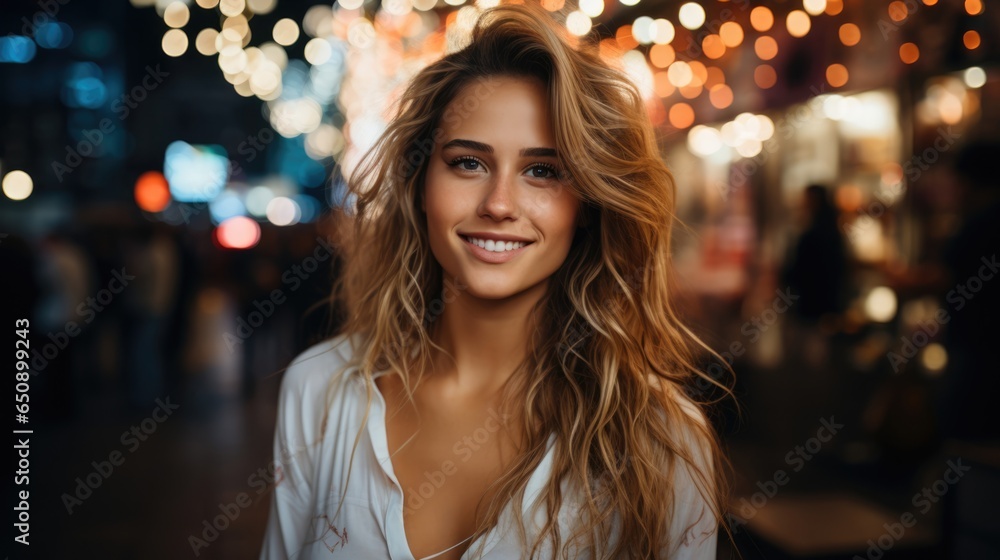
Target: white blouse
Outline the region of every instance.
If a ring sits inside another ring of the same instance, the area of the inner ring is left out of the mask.
[[[292,361],[281,382],[274,439],[275,484],[260,560],[296,559],[414,560],[404,532],[403,494],[389,458],[385,421],[385,400],[373,383],[373,400],[367,426],[358,443],[349,480],[347,476],[353,443],[364,418],[367,398],[364,378],[352,367],[336,379],[326,430],[319,432],[329,381],[352,352],[352,340],[343,334],[306,349]],[[673,560],[715,560],[717,526],[681,461],[677,461],[675,507],[679,513],[670,523],[671,552],[667,557]],[[504,509],[497,525],[470,545],[461,560],[470,560],[481,544],[484,560],[521,559],[520,544],[510,515],[513,499]],[[556,436],[551,434],[545,456],[528,480],[521,515],[527,520],[551,470]],[[564,542],[576,517],[568,493],[564,493],[564,504],[558,516]],[[536,530],[542,528],[546,514],[542,506],[535,509]],[[345,482],[348,486],[341,512],[335,516]],[[543,549],[543,558],[555,558],[550,545]],[[429,560],[463,543],[458,543],[422,560]]]

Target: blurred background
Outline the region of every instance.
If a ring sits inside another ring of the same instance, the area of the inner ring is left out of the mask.
[[[479,10],[497,1],[349,0],[332,4],[301,0],[3,0],[0,14],[0,251],[17,430],[32,430],[27,445],[13,441],[12,525],[29,518],[29,547],[11,544],[11,558],[256,558],[275,480],[271,453],[276,397],[283,366],[338,325],[338,317],[324,302],[339,266],[326,218],[344,199],[344,180],[384,127],[390,105],[409,77],[428,63],[462,46]],[[678,188],[677,303],[692,327],[735,368],[739,408],[724,400],[713,415],[733,460],[735,491],[728,523],[736,545],[720,540],[719,558],[1000,558],[1000,449],[993,407],[999,393],[993,349],[997,332],[1000,121],[1000,4],[983,0],[703,0],[544,0],[578,41],[629,73],[641,89]],[[725,380],[724,363],[705,362],[706,373]],[[719,396],[706,386],[691,389],[702,397]],[[29,490],[28,509],[15,507]]]

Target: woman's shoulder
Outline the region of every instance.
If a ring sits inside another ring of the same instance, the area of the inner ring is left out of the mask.
[[[292,359],[287,368],[281,383],[281,393],[310,394],[321,387],[326,387],[334,375],[346,378],[348,373],[343,366],[352,359],[356,337],[343,333],[311,345]]]

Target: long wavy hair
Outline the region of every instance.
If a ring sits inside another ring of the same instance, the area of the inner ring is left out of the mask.
[[[551,432],[557,437],[552,474],[543,492],[547,521],[531,544],[521,518],[517,526],[528,557],[535,558],[546,539],[568,559],[571,545],[596,551],[609,544],[611,525],[616,523],[619,537],[602,558],[656,558],[669,546],[667,530],[674,511],[674,475],[680,460],[686,463],[716,522],[722,521],[728,497],[728,465],[717,436],[702,411],[708,403],[685,396],[693,386],[730,388],[697,367],[696,354],[706,351],[724,361],[681,322],[672,306],[671,229],[674,220],[675,184],[663,160],[640,92],[621,70],[603,61],[594,48],[577,47],[550,13],[529,2],[499,5],[481,11],[468,44],[417,72],[400,97],[391,122],[346,182],[351,201],[339,215],[337,241],[344,265],[330,297],[344,315],[340,332],[359,336],[349,365],[365,378],[370,413],[375,373],[386,369],[399,374],[409,398],[439,347],[432,339],[432,327],[445,302],[442,270],[430,250],[425,214],[419,209],[427,163],[437,144],[444,119],[462,118],[461,109],[450,105],[460,89],[487,85],[493,76],[537,78],[545,85],[557,151],[568,173],[564,185],[581,198],[584,220],[565,261],[550,279],[549,288],[531,312],[532,330],[524,362],[503,388],[503,402],[517,402],[522,452],[491,487],[497,489],[481,516],[471,543],[495,526],[508,500],[523,504],[526,482],[543,458]],[[579,527],[563,541],[558,522],[565,479],[579,498]],[[361,437],[360,431],[353,444],[351,460]]]

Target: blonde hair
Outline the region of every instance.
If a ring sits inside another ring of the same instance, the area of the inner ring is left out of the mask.
[[[547,536],[567,559],[557,519],[563,500],[560,480],[569,480],[580,494],[580,525],[566,540],[595,550],[608,543],[613,514],[619,537],[606,558],[655,558],[668,546],[666,530],[674,511],[674,477],[678,459],[685,462],[717,522],[722,520],[727,499],[726,461],[713,428],[683,393],[700,379],[729,393],[728,387],[699,370],[694,360],[697,349],[707,351],[726,363],[682,323],[671,305],[670,245],[675,203],[675,181],[660,155],[655,135],[639,91],[621,71],[603,62],[593,49],[575,48],[549,13],[532,4],[503,4],[482,11],[469,44],[422,69],[407,86],[389,126],[363,158],[346,186],[355,203],[340,215],[338,243],[345,263],[331,296],[345,316],[341,332],[361,335],[350,364],[366,379],[369,412],[373,395],[373,373],[385,369],[398,373],[411,400],[413,383],[429,368],[433,349],[444,350],[432,341],[431,328],[442,307],[443,272],[429,249],[426,218],[419,205],[427,163],[446,119],[461,118],[462,108],[450,105],[460,90],[502,76],[537,78],[545,85],[557,150],[568,171],[565,184],[582,200],[583,223],[562,266],[551,276],[548,291],[533,309],[526,359],[504,388],[505,402],[518,402],[524,450],[494,484],[497,489],[471,539],[473,543],[497,523],[507,498],[522,504],[526,482],[543,458],[551,431],[557,439],[551,476],[542,495],[549,519],[530,546],[521,519],[517,531],[534,559]]]

